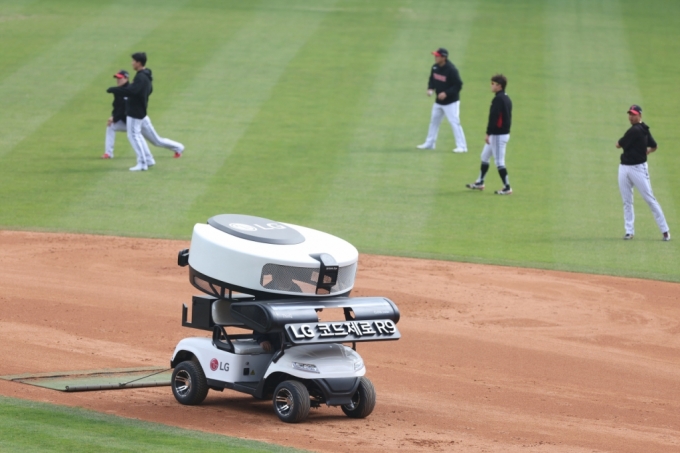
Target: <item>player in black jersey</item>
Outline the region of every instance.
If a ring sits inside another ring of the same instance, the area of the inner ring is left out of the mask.
[[[448,60],[449,52],[442,47],[432,52],[435,58],[435,63],[432,67],[428,83],[427,95],[431,96],[436,93],[436,99],[431,112],[431,119],[426,140],[423,144],[417,146],[418,149],[435,149],[439,128],[442,120],[445,115],[452,126],[456,147],[452,152],[461,153],[467,152],[467,145],[463,129],[460,120],[460,94],[463,84],[458,69]]]
[[[111,117],[107,120],[107,125],[105,143],[105,152],[102,156],[103,159],[112,159],[114,156],[115,132],[127,132],[126,119],[126,102],[127,98],[124,94],[114,93],[113,107]],[[117,86],[125,88],[129,85],[129,74],[126,70],[121,70],[112,76],[116,79]]]
[[[494,192],[499,195],[509,195],[513,193],[509,181],[508,173],[505,164],[506,147],[510,137],[510,131],[512,119],[512,101],[506,93],[507,78],[500,73],[491,77],[491,90],[495,95],[491,104],[484,146],[481,156],[481,168],[479,177],[474,183],[466,184],[467,189],[483,190],[485,176],[490,166],[490,158],[493,157],[503,184],[503,188]]]
[[[642,108],[638,105],[632,105],[627,112],[631,126],[626,132],[622,138],[617,141],[616,147],[624,150],[620,157],[619,176],[619,186],[623,202],[624,212],[624,223],[625,231],[624,240],[632,240],[635,234],[634,227],[633,189],[637,188],[639,192],[652,211],[656,222],[662,234],[662,240],[667,241],[671,239],[668,225],[660,205],[654,196],[648,171],[647,156],[657,150],[657,143],[651,134],[649,126],[642,122]]]

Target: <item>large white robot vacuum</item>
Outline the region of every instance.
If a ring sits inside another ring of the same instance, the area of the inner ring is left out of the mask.
[[[354,285],[358,256],[358,250],[348,242],[329,234],[309,228],[274,221],[258,217],[234,214],[224,214],[211,217],[206,224],[198,224],[194,227],[190,250],[180,252],[179,265],[189,265],[191,283],[200,290],[221,299],[228,299],[233,292],[252,296],[258,299],[284,298],[288,296],[317,298],[348,295]]]

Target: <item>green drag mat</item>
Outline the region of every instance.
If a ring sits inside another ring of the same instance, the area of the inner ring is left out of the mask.
[[[67,392],[122,389],[146,387],[169,386],[171,378],[172,371],[162,367],[144,367],[142,368],[127,368],[71,371],[13,375],[0,376],[1,379]]]

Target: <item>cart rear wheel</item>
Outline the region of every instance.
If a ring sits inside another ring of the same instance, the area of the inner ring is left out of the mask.
[[[344,413],[351,418],[364,418],[371,414],[375,407],[376,403],[376,391],[371,381],[365,377],[360,377],[360,383],[356,392],[352,398],[352,402],[349,404],[341,406]]]
[[[277,415],[283,422],[290,423],[297,423],[302,421],[308,416],[310,409],[310,397],[307,389],[301,382],[289,380],[280,383],[274,391],[273,402],[274,409]]]
[[[199,363],[192,361],[184,361],[175,367],[172,376],[171,384],[173,393],[178,402],[185,405],[199,405],[206,397],[209,389],[205,375]]]

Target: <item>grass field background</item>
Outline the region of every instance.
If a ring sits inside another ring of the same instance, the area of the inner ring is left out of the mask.
[[[161,452],[165,453],[194,451],[228,453],[302,453],[303,451],[260,442],[244,440],[192,431],[138,420],[119,417],[81,409],[0,397],[0,452],[65,452],[69,453],[112,452]]]
[[[617,0],[301,1],[3,1],[0,5],[0,96],[4,101],[0,110],[0,227],[8,229],[49,230],[188,239],[193,225],[221,212],[246,213],[313,227],[342,236],[365,252],[582,271],[680,281],[679,239],[664,244],[647,206],[636,194],[636,240],[625,243],[617,177],[619,152],[612,146],[628,127],[625,111],[631,103],[640,103],[661,149],[649,159],[653,186],[671,227],[680,224],[680,162],[677,144],[678,55],[680,50],[680,2]],[[144,174],[129,172],[134,156],[124,134],[118,134],[115,160],[101,161],[105,124],[113,97],[105,93],[115,71],[129,67],[129,54],[146,50],[155,78],[149,113],[159,134],[185,143],[186,155],[176,161],[168,150],[153,149],[158,165]],[[490,99],[489,77],[498,71],[506,74],[515,108],[507,164],[515,194],[508,198],[491,195],[501,182],[492,169],[484,193],[467,192],[463,185],[476,179]],[[426,134],[432,100],[424,96],[433,48],[447,47],[464,80],[460,113],[471,152],[461,155],[451,153],[454,144],[450,126],[443,122],[436,151],[415,150]]]

